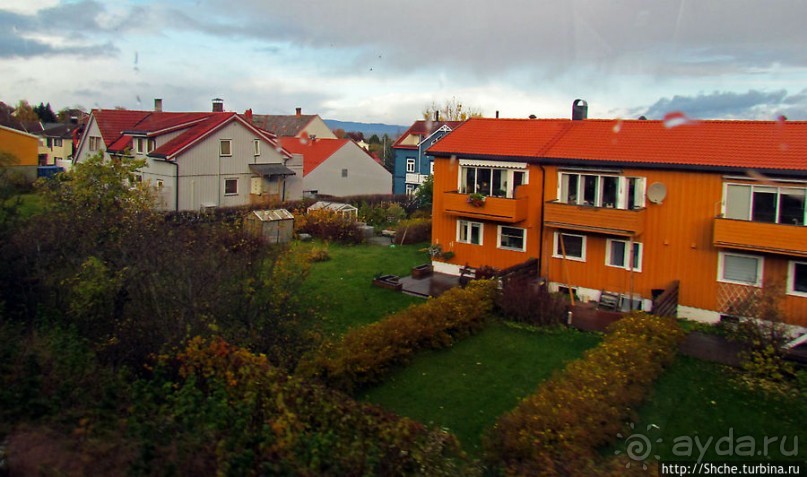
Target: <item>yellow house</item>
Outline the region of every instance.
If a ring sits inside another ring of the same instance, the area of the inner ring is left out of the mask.
[[[23,175],[28,179],[32,181],[36,178],[37,172],[39,139],[37,136],[4,126],[0,126],[0,153],[7,154],[12,157],[12,163],[7,167],[11,167],[16,172]],[[7,165],[2,164],[3,168]]]

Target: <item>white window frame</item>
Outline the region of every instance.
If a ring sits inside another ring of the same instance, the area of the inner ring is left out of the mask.
[[[412,195],[415,193],[417,186],[413,184],[405,184],[405,194],[408,196]]]
[[[630,264],[631,254],[630,247],[631,241],[626,239],[612,239],[610,238],[606,240],[605,264],[606,266],[628,270],[631,270]],[[625,243],[623,262],[626,265],[618,265],[611,263],[612,252],[612,244],[615,242]],[[643,244],[639,242],[632,242],[634,247],[638,248],[638,252],[633,255],[633,263],[636,265],[631,269],[636,272],[642,272],[643,256]]]
[[[719,252],[718,261],[717,280],[720,282],[748,286],[761,287],[763,282],[764,260],[762,256],[730,252]],[[734,256],[746,258],[752,258],[757,260],[757,279],[756,283],[750,283],[734,280],[724,278],[724,273],[725,257],[727,256]]]
[[[584,262],[586,261],[587,236],[586,235],[570,233],[566,232],[555,231],[553,239],[553,257],[562,259],[565,257],[560,253],[558,252],[559,242],[561,234],[568,236],[578,237],[582,238],[581,257],[571,256],[567,253],[565,258],[569,260]]]
[[[239,183],[238,178],[233,177],[231,178],[225,178],[224,181],[224,195],[227,196],[237,196],[239,192]],[[234,180],[235,186],[235,192],[227,192],[227,184],[233,182]]]
[[[504,163],[502,167],[496,167],[484,162],[478,162],[470,160],[462,160],[459,169],[457,188],[460,193],[465,194],[478,193],[487,196],[495,196],[494,192],[500,190],[504,190],[505,195],[496,197],[511,198],[515,198],[515,189],[514,184],[516,174],[522,174],[522,182],[519,186],[529,184],[529,171],[519,163]],[[480,169],[489,170],[491,181],[486,188],[482,187],[478,182]],[[494,189],[495,185],[493,179],[494,171],[498,171],[504,185],[503,189]],[[474,169],[474,183],[469,185],[467,178],[469,169]]]
[[[148,138],[147,141],[147,152],[149,152],[153,151],[156,147],[156,139],[154,138]]]
[[[88,140],[89,142],[89,151],[91,152],[95,152],[99,150],[100,148],[101,138],[97,136],[89,136]]]
[[[501,225],[497,226],[497,248],[505,250],[524,252],[526,251],[527,241],[527,230],[524,228]],[[511,247],[502,245],[502,237],[504,236],[503,229],[505,228],[520,230],[522,233],[522,247],[520,248]]]
[[[484,224],[481,222],[470,221],[462,219],[458,219],[457,222],[457,229],[456,238],[457,242],[466,244],[483,246],[484,241]],[[472,236],[471,230],[477,225],[479,229],[479,244],[475,243],[470,240]],[[463,241],[461,232],[464,227],[465,230],[465,234],[468,239]]]
[[[413,158],[407,158],[406,161],[406,172],[409,173],[414,173],[415,171],[416,160]]]
[[[232,147],[232,139],[220,139],[219,142],[219,150],[220,156],[225,157],[231,157],[233,152]],[[224,151],[224,145],[227,144],[228,146],[228,151],[226,154]]]
[[[800,291],[794,290],[795,282],[795,267],[797,264],[807,266],[807,261],[792,260],[788,262],[787,287],[787,295],[797,296],[802,297],[807,297],[807,292]]]
[[[557,202],[578,205],[585,205],[593,207],[604,207],[608,205],[603,203],[603,193],[605,178],[615,178],[617,182],[615,202],[610,208],[626,210],[637,210],[646,207],[646,193],[647,181],[645,177],[620,175],[616,173],[607,173],[566,170],[558,171],[557,194],[556,193]],[[583,176],[596,177],[594,204],[584,204],[584,183]],[[574,201],[568,201],[563,192],[564,176],[573,176],[578,176],[577,187]],[[639,187],[634,191],[634,209],[628,209],[630,184],[630,180],[637,181]]]
[[[258,139],[254,139],[254,150],[253,152],[254,156],[260,156],[261,154],[260,143],[262,142]]]
[[[746,205],[747,219],[743,218],[733,218],[733,220],[739,220],[754,221],[754,194],[756,190],[763,189],[773,189],[776,191],[766,193],[776,193],[776,198],[775,222],[769,222],[755,221],[763,223],[772,223],[784,225],[795,225],[780,222],[782,195],[789,195],[787,190],[799,191],[803,198],[807,198],[807,189],[803,187],[784,186],[761,184],[753,184],[733,182],[724,182],[723,187],[723,198],[721,206],[721,210],[722,216],[727,218],[729,204],[728,203],[728,193],[729,187],[745,187],[750,188],[749,201]],[[807,205],[804,209],[804,214],[802,218],[802,224],[794,224],[798,226],[807,226]]]
[[[432,175],[434,174],[434,161],[432,160],[433,161],[429,161],[429,174]]]

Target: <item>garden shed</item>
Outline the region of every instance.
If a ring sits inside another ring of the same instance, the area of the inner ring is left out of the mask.
[[[266,239],[271,243],[285,243],[290,241],[293,235],[294,221],[294,216],[287,209],[275,209],[271,210],[261,210],[253,211],[246,217],[245,226],[247,230]]]
[[[338,213],[343,216],[356,218],[358,214],[358,210],[355,206],[345,203],[319,201],[308,207],[307,211],[320,210],[329,210]]]

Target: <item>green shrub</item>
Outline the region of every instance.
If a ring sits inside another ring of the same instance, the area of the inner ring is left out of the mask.
[[[492,308],[496,285],[494,281],[475,281],[464,288],[455,288],[421,305],[412,306],[381,321],[349,332],[339,341],[327,343],[314,354],[303,359],[297,370],[300,375],[318,379],[332,387],[348,392],[353,392],[360,386],[377,382],[394,367],[405,362],[416,352],[423,349],[437,349],[450,346],[456,341],[482,329]]]
[[[614,323],[602,343],[546,382],[532,395],[526,398],[512,411],[502,416],[484,438],[486,459],[492,467],[500,466],[505,473],[517,475],[583,475],[585,469],[597,460],[597,448],[613,442],[626,420],[632,417],[633,410],[647,397],[654,381],[674,358],[683,333],[674,320],[654,317],[643,313],[634,313]]]
[[[430,218],[421,218],[419,219],[410,219],[401,221],[396,228],[396,243],[403,244],[410,244],[428,242],[431,240],[432,222]]]

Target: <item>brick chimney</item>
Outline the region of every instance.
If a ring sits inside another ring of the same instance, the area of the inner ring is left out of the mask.
[[[296,116],[299,117],[302,115],[302,109],[301,107],[297,107],[296,110]]]
[[[250,108],[245,111],[244,115],[247,120],[251,125],[253,121],[253,112],[252,108]]]
[[[212,101],[212,112],[224,112],[223,99],[219,98],[214,98]]]
[[[162,112],[163,108],[163,100],[160,98],[155,98],[154,101],[154,111],[157,112]]]

